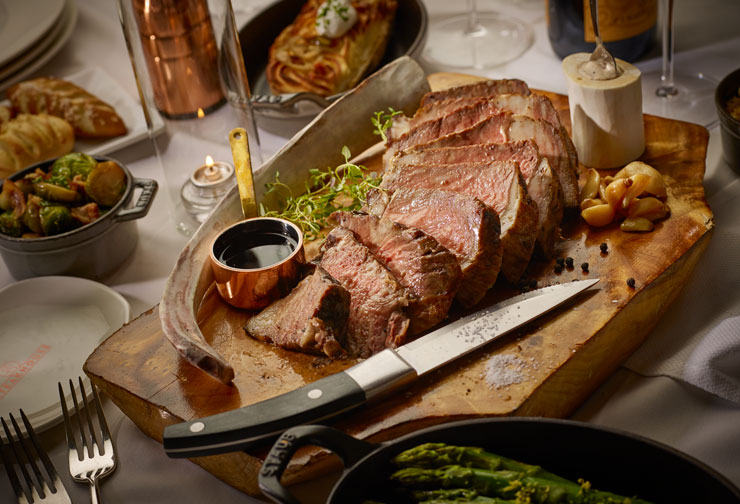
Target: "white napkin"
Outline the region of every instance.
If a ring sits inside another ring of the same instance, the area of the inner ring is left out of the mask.
[[[708,246],[683,290],[642,346],[624,363],[625,367],[640,374],[649,376],[664,375],[686,382],[726,399],[740,404],[740,179],[735,178],[726,183],[729,167],[719,160],[716,172],[704,180],[709,195],[709,201],[715,216],[715,229]],[[720,188],[716,194],[710,195],[715,188]],[[714,130],[713,135],[718,135],[720,131]]]

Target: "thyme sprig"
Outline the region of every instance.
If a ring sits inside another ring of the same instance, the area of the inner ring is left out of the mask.
[[[348,147],[344,145],[342,152],[345,162],[334,168],[328,167],[324,170],[318,169],[309,169],[309,177],[305,184],[306,193],[294,197],[289,186],[279,180],[279,171],[275,177],[275,182],[266,184],[266,194],[275,193],[283,198],[282,208],[278,210],[268,210],[260,203],[260,212],[262,216],[283,218],[299,226],[303,232],[305,241],[311,241],[323,237],[320,230],[328,225],[328,218],[334,211],[341,210],[351,211],[360,209],[365,202],[367,194],[370,190],[379,186],[382,179],[364,166],[354,164],[349,161],[351,153]]]
[[[391,107],[388,107],[388,112],[382,111],[375,112],[373,117],[371,119],[374,129],[373,133],[382,137],[383,143],[387,141],[386,131],[392,126],[394,116],[395,117],[403,112],[395,110]]]

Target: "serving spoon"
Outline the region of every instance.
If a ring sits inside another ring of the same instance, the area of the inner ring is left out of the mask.
[[[598,0],[589,0],[591,16],[596,43],[596,48],[588,60],[594,62],[602,71],[603,75],[598,76],[594,73],[591,77],[597,80],[604,80],[613,79],[620,75],[620,71],[612,54],[608,51],[604,45],[600,34],[598,22]]]

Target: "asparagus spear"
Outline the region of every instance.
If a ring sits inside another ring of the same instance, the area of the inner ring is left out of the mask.
[[[405,487],[426,489],[439,488],[461,488],[472,489],[484,496],[499,497],[538,504],[651,504],[643,500],[630,498],[592,489],[587,485],[580,485],[575,483],[555,481],[530,476],[510,470],[494,471],[452,465],[436,469],[425,469],[409,467],[398,470],[390,477]]]
[[[461,489],[444,489],[442,490],[418,490],[413,492],[414,499],[422,504],[455,504],[462,503],[485,504],[517,504],[515,500],[510,500],[493,497],[481,496],[475,490]]]
[[[447,445],[442,443],[426,443],[405,451],[395,457],[394,462],[400,467],[438,468],[449,465],[457,465],[495,471],[500,470],[507,470],[520,472],[526,475],[567,483],[571,483],[570,481],[547,471],[539,466],[527,464],[488,452],[478,447],[467,447]]]

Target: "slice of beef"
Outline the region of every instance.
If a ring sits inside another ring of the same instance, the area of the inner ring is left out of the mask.
[[[413,127],[426,121],[437,119],[464,107],[487,102],[493,110],[509,112],[518,115],[523,115],[537,119],[542,119],[553,125],[560,135],[567,150],[571,166],[574,171],[578,169],[577,155],[574,144],[561,122],[560,117],[550,99],[546,96],[533,93],[528,95],[518,94],[500,94],[484,97],[471,97],[453,98],[431,103],[429,105],[420,107],[412,118],[401,115],[394,118],[389,134],[390,138],[397,138]]]
[[[440,101],[452,98],[489,96],[500,94],[516,94],[529,95],[531,92],[526,83],[517,79],[502,79],[500,80],[489,80],[477,82],[428,93],[422,99],[421,106],[425,106],[433,102]]]
[[[314,273],[304,279],[284,298],[277,300],[249,320],[245,327],[246,332],[256,339],[268,342],[283,348],[335,358],[346,355],[342,345],[345,335],[350,305],[350,293],[325,271],[319,267]]]
[[[399,189],[390,194],[381,190],[372,191],[368,196],[367,207],[373,214],[409,227],[419,229],[428,235],[433,237],[457,258],[462,272],[462,279],[455,299],[466,308],[476,304],[494,284],[500,270],[502,257],[500,238],[500,225],[498,215],[481,201],[473,197],[463,194],[437,190],[417,189]]]
[[[388,347],[393,348],[403,344],[408,330],[409,320],[404,311],[408,303],[407,293],[394,277],[372,254],[369,249],[360,243],[350,231],[341,227],[336,227],[330,233],[323,244],[320,265],[345,288],[349,291],[351,297],[345,344],[346,349],[351,356],[366,358]]]
[[[501,112],[487,100],[476,103],[459,108],[452,112],[432,120],[422,122],[411,127],[405,133],[398,135],[392,128],[386,144],[386,151],[383,157],[383,166],[387,169],[392,158],[402,152],[418,145],[422,145],[436,140],[442,137],[471,128],[479,122],[484,119]]]
[[[546,257],[553,257],[555,240],[559,234],[559,228],[563,215],[559,182],[547,160],[541,156],[535,143],[531,140],[520,140],[520,141],[495,144],[481,144],[457,147],[437,148],[416,147],[391,160],[395,166],[433,164],[453,164],[509,160],[517,162],[527,185],[528,193],[537,205],[539,214],[537,241],[538,250]]]
[[[434,148],[491,143],[502,143],[512,141],[532,139],[538,147],[540,154],[545,157],[558,177],[563,193],[565,206],[571,208],[578,207],[578,188],[576,172],[572,169],[566,147],[556,129],[548,122],[524,116],[505,113],[499,113],[484,118],[471,127],[444,136],[440,136],[435,140],[425,142],[427,138],[433,137],[439,130],[438,122],[450,122],[458,113],[467,116],[479,113],[480,108],[467,107],[455,113],[436,120],[422,123],[403,137],[415,136],[419,141],[404,140],[409,147],[423,145]],[[384,158],[385,166],[389,166],[392,160]],[[463,123],[469,122],[469,116]]]
[[[477,198],[497,212],[501,224],[502,263],[501,272],[509,282],[516,284],[526,269],[532,254],[538,230],[538,213],[537,206],[528,195],[525,182],[517,163],[510,161],[492,161],[480,163],[432,164],[404,165],[400,167],[393,166],[383,174],[382,188],[392,191],[400,188],[413,189],[438,189],[465,194]]]
[[[462,273],[456,257],[433,238],[417,228],[408,227],[384,218],[359,212],[336,212],[333,216],[339,225],[351,231],[394,276],[398,281],[411,295],[406,312],[410,319],[410,333],[415,334],[434,326],[446,317],[453,299],[460,285]]]

